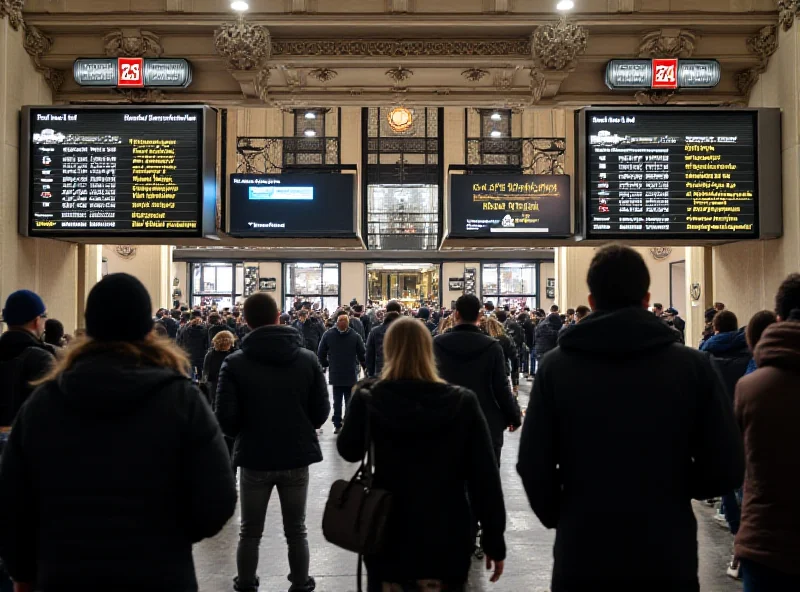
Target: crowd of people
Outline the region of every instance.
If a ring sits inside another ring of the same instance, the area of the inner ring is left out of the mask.
[[[697,527],[691,501],[721,499],[721,513],[736,539],[730,574],[744,579],[745,592],[800,591],[800,436],[800,273],[788,277],[777,292],[775,310],[758,312],[743,329],[736,315],[719,303],[709,316],[700,351],[686,346],[686,327],[677,310],[650,303],[648,269],[637,251],[614,245],[598,250],[588,271],[589,305],[565,311],[517,309],[463,295],[451,310],[351,303],[329,313],[301,299],[284,312],[268,293],[256,293],[231,310],[199,307],[152,312],[150,297],[140,281],[121,273],[107,276],[92,289],[85,308],[85,335],[69,340],[37,294],[23,289],[8,296],[2,314],[8,328],[0,337],[0,556],[8,580],[0,576],[0,591],[12,581],[16,592],[82,590],[197,590],[191,545],[218,533],[240,505],[241,520],[233,590],[257,592],[259,549],[272,490],[277,489],[287,544],[290,592],[314,591],[306,522],[310,467],[322,460],[320,429],[331,418],[339,454],[349,462],[375,458],[373,488],[392,493],[380,551],[366,555],[368,590],[465,590],[477,539],[493,583],[506,571],[506,511],[499,470],[506,432],[522,431],[516,468],[533,511],[545,527],[557,529],[551,592],[602,590],[684,592],[699,591]],[[519,406],[520,380],[532,382],[527,411]]]

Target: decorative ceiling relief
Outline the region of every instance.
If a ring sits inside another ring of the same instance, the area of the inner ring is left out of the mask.
[[[532,35],[531,43],[533,58],[536,64],[545,70],[561,71],[574,69],[577,63],[577,58],[586,51],[588,36],[588,30],[582,26],[567,22],[566,17],[562,17],[556,24],[540,25]]]
[[[641,40],[638,53],[638,57],[643,58],[679,58],[684,59],[691,58],[695,49],[696,37],[696,33],[686,30],[674,30],[662,29],[645,34]]]
[[[255,88],[257,96],[262,102],[267,103],[271,102],[269,95],[269,81],[271,76],[271,72],[267,67],[258,72],[255,81]]]
[[[249,23],[241,16],[237,22],[224,23],[215,33],[214,43],[217,53],[228,60],[228,65],[231,69],[248,71],[260,68],[270,56],[271,44],[270,33],[265,27]]]
[[[499,40],[453,39],[438,40],[416,39],[401,40],[325,39],[272,40],[272,56],[323,57],[351,56],[356,57],[395,57],[418,56],[433,57],[450,56],[527,56],[531,54],[531,44],[529,39],[524,38]]]
[[[163,101],[164,97],[163,91],[153,88],[149,88],[147,89],[113,89],[114,92],[124,97],[126,101],[133,104],[156,103]]]
[[[650,253],[655,260],[663,260],[668,258],[672,253],[673,249],[669,247],[655,247],[650,249]]]
[[[131,260],[136,256],[137,252],[137,248],[133,246],[129,245],[117,245],[114,249],[115,254],[121,258],[127,260]]]
[[[546,86],[546,77],[535,67],[530,70],[531,104],[535,104],[540,101],[544,93]]]
[[[318,80],[323,83],[326,83],[332,80],[338,75],[338,71],[325,67],[321,68],[316,68],[309,71],[308,75]]]
[[[490,74],[491,73],[487,70],[473,67],[469,69],[462,71],[462,76],[467,80],[471,82],[478,82]]]
[[[0,18],[4,17],[8,17],[9,23],[14,30],[18,30],[24,23],[23,15],[22,13],[24,0],[0,0]]]
[[[49,53],[53,43],[52,39],[36,27],[32,26],[24,25],[24,31],[23,46],[27,53],[31,56],[35,69],[42,74],[46,82],[51,89],[53,93],[57,93],[60,89],[64,82],[65,78],[64,74],[60,71],[43,65],[41,60],[45,55]]]
[[[129,30],[115,29],[104,36],[103,42],[105,55],[109,57],[160,57],[163,53],[163,48],[159,36],[151,32],[138,29]]]
[[[674,96],[676,91],[672,90],[643,90],[635,93],[634,97],[636,98],[637,104],[647,106],[647,105],[654,106],[664,105],[668,103],[670,99]]]
[[[402,85],[402,83],[413,75],[413,71],[398,65],[398,67],[389,70],[385,73],[390,79],[394,81],[393,90],[398,91],[406,90]]]
[[[755,55],[759,58],[759,64],[743,71],[739,72],[737,76],[737,89],[748,99],[753,88],[767,68],[771,56],[777,51],[778,45],[778,33],[776,25],[762,27],[757,34],[747,39],[746,44],[749,52]]]
[[[778,0],[777,7],[779,18],[779,23],[782,27],[784,31],[789,31],[793,26],[795,18],[800,10],[800,0]]]

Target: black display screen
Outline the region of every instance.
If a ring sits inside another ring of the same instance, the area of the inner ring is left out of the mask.
[[[230,235],[245,237],[270,236],[305,237],[355,236],[354,211],[354,174],[303,174],[251,175],[231,175],[229,202]]]
[[[569,177],[565,175],[450,175],[450,206],[451,216],[449,236],[455,238],[483,237],[504,238],[527,237],[531,238],[564,237],[570,234],[571,202]]]
[[[31,236],[66,236],[83,237],[120,235],[152,237],[197,236],[202,235],[203,171],[203,107],[155,109],[141,108],[87,109],[66,107],[30,108],[28,117],[30,161],[28,229]]]
[[[586,109],[585,114],[587,238],[622,239],[626,238],[725,239],[746,239],[759,238],[756,113],[751,111],[719,110],[678,110]]]

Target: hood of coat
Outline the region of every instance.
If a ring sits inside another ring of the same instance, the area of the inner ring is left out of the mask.
[[[704,342],[700,349],[713,355],[720,357],[730,357],[749,356],[750,354],[746,339],[745,330],[741,329],[736,331],[721,333],[714,335]]]
[[[798,371],[800,367],[800,322],[794,321],[788,321],[774,324],[767,328],[763,334],[755,350],[755,358],[758,368],[769,366]]]
[[[415,434],[434,433],[446,429],[447,424],[455,421],[462,399],[462,390],[445,383],[433,383],[412,380],[378,381],[371,386],[373,417],[376,424],[374,429],[400,434]]]
[[[563,322],[559,314],[555,313],[552,313],[546,317],[544,321],[546,323],[557,329],[559,329],[563,326]]]
[[[84,414],[96,416],[119,416],[129,414],[143,405],[147,399],[161,392],[164,387],[173,382],[182,382],[189,383],[189,378],[171,369],[160,367],[138,365],[135,360],[119,354],[109,353],[99,353],[81,358],[68,370],[62,373],[56,380],[60,392],[70,407]]]
[[[241,349],[247,357],[265,364],[274,365],[284,365],[294,361],[303,349],[303,339],[300,333],[295,327],[284,325],[270,325],[253,330],[242,340]]]
[[[476,359],[483,355],[486,351],[499,341],[483,333],[477,326],[466,324],[455,325],[452,330],[435,338],[435,345],[440,352],[463,361],[467,361]]]
[[[27,331],[13,330],[9,330],[0,335],[0,361],[6,361],[11,360],[19,356],[29,347],[36,347],[47,351],[51,351],[39,340],[31,333]]]
[[[666,347],[676,343],[674,332],[663,322],[643,308],[627,308],[609,312],[596,311],[560,335],[558,345],[562,350],[589,353],[603,357],[616,357],[633,355]]]

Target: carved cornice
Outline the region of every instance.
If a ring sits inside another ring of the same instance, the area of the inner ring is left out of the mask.
[[[777,8],[779,16],[779,23],[782,27],[784,31],[789,31],[793,26],[795,18],[800,10],[800,0],[778,0],[777,4]]]
[[[672,90],[647,90],[645,91],[639,91],[634,95],[638,105],[666,105],[676,92]]]
[[[265,27],[251,24],[241,18],[236,22],[224,23],[215,33],[214,43],[217,52],[228,60],[229,68],[236,70],[253,70],[259,68],[270,57],[271,39],[269,32]]]
[[[748,50],[759,57],[762,62],[766,64],[771,56],[774,54],[778,47],[778,39],[777,26],[773,25],[764,27],[755,35],[748,38],[746,42]]]
[[[749,97],[750,93],[764,71],[762,66],[756,66],[739,72],[736,79],[738,91],[746,97]]]
[[[272,40],[272,56],[309,57],[396,57],[419,56],[433,57],[450,56],[526,56],[531,54],[530,40],[525,38],[510,39],[455,39],[435,40],[411,39],[407,40],[319,39]]]
[[[309,71],[308,75],[318,80],[324,84],[334,79],[338,75],[338,71],[325,67],[320,68],[316,68]]]
[[[413,71],[407,68],[401,66],[387,70],[385,74],[392,80],[393,80],[396,86],[409,78],[413,75]]]
[[[150,56],[157,57],[163,55],[163,47],[159,36],[149,31],[139,29],[132,31],[124,31],[121,29],[115,29],[104,36],[103,42],[105,55],[109,57],[139,57]]]
[[[584,53],[587,46],[588,30],[582,26],[570,23],[563,17],[555,24],[540,25],[532,35],[531,40],[532,53],[535,63],[543,69],[556,71],[571,70],[576,66],[578,56]]]
[[[22,12],[23,8],[24,0],[0,0],[0,18],[4,17],[8,17],[9,23],[14,30],[19,30],[20,27],[24,25],[24,21]]]
[[[467,80],[471,82],[478,82],[484,78],[489,75],[489,71],[482,69],[473,67],[466,70],[462,71],[462,76]]]
[[[682,58],[684,59],[692,57],[695,49],[696,33],[686,30],[671,31],[665,30],[657,30],[646,34],[642,37],[637,55],[641,58]]]
[[[25,25],[24,29],[23,46],[26,51],[31,57],[36,71],[42,74],[46,82],[53,92],[57,93],[63,84],[65,79],[64,75],[61,71],[50,68],[42,64],[41,58],[49,52],[53,44],[53,40],[36,27]]]

